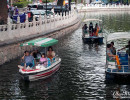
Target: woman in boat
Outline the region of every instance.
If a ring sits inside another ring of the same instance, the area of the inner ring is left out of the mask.
[[[41,55],[40,62],[41,63],[45,66],[47,66],[47,59],[45,55],[45,53],[44,53]]]
[[[95,33],[94,31],[96,37],[97,35],[98,37],[99,28],[98,24],[96,22],[95,29]]]
[[[126,48],[128,48],[128,66],[130,69],[130,41],[129,39],[128,43],[129,44],[124,47],[118,50],[118,51],[122,50]]]
[[[111,49],[110,49],[113,55],[116,55],[116,50],[114,46],[114,42],[111,42]]]
[[[50,46],[49,48],[48,46],[47,57],[51,59],[55,56],[55,52],[54,52],[52,47]]]
[[[113,55],[111,51],[111,44],[107,44],[107,55],[109,60],[115,60],[116,59],[116,55]]]

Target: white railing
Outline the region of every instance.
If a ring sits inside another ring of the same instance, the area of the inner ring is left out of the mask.
[[[85,5],[77,5],[73,6],[75,7],[79,10],[92,9],[104,8],[105,10],[105,8],[108,9],[128,9],[129,8],[130,10],[130,5],[121,5],[111,4],[113,5],[109,4],[108,5],[98,4],[94,4],[96,5],[92,4],[87,4]]]
[[[18,16],[17,23],[18,24],[13,24],[10,22],[10,18],[8,18],[8,24],[6,25],[0,25],[0,41],[3,41],[12,39],[16,39],[24,37],[35,34],[39,34],[41,33],[43,34],[48,31],[56,29],[69,24],[76,20],[78,17],[77,18],[77,14],[75,11],[70,11],[69,13],[67,12],[65,17],[65,12],[62,17],[62,14],[59,15],[58,13],[55,17],[55,14],[53,17],[47,18],[46,15],[44,19],[41,18],[41,16],[40,14],[39,21],[36,21],[34,16],[33,19],[35,19],[31,22],[28,22],[28,16],[26,16],[26,20],[25,23],[20,23],[20,19]]]

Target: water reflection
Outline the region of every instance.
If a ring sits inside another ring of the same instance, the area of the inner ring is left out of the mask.
[[[96,12],[92,13],[94,12],[87,14],[86,12],[86,18],[97,18],[103,20],[103,24],[105,29],[109,32],[111,33],[114,32],[126,32],[130,31],[130,26],[129,22],[130,24],[130,19],[129,18],[130,12],[126,11],[115,11],[111,12],[107,11],[108,12]]]

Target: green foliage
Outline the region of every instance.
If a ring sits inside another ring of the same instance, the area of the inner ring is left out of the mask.
[[[25,0],[20,0],[20,2],[17,2],[12,5],[19,7],[17,8],[21,8],[25,7],[30,3],[32,2],[28,2]]]
[[[52,2],[54,2],[54,0],[47,0],[47,3]],[[46,4],[46,0],[42,0],[44,4],[45,2]]]
[[[42,0],[43,3],[46,3],[46,0]],[[47,0],[47,3],[51,1]]]

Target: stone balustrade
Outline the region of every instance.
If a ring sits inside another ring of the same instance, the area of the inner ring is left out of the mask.
[[[97,7],[110,8],[130,8],[130,5],[115,5],[117,4],[109,5],[111,4],[106,5],[98,4],[92,5],[90,4],[86,4],[86,6],[81,6],[84,7]]]
[[[28,17],[26,14],[26,19],[25,23],[20,23],[20,19],[18,16],[17,20],[17,24],[14,24],[10,23],[10,18],[8,18],[8,22],[7,25],[0,25],[0,41],[3,41],[15,39],[23,38],[30,35],[41,34],[42,32],[42,34],[50,30],[55,30],[53,29],[59,28],[65,25],[69,25],[67,24],[71,23],[77,19],[77,13],[75,11],[71,11],[67,13],[65,15],[65,13],[58,15],[60,14],[54,15],[52,18],[51,15],[48,19],[45,15],[45,17],[46,18],[42,19],[40,14],[38,22],[37,20],[36,22],[35,17],[33,17],[33,21],[32,22],[28,22]]]
[[[120,5],[112,4],[114,5],[107,4],[109,5],[97,4],[93,5],[95,4],[87,4],[85,5],[74,5],[73,8],[76,7],[80,13],[80,11],[86,11],[97,10],[95,9],[100,10],[114,10],[112,11],[117,10],[130,10],[130,5]]]

